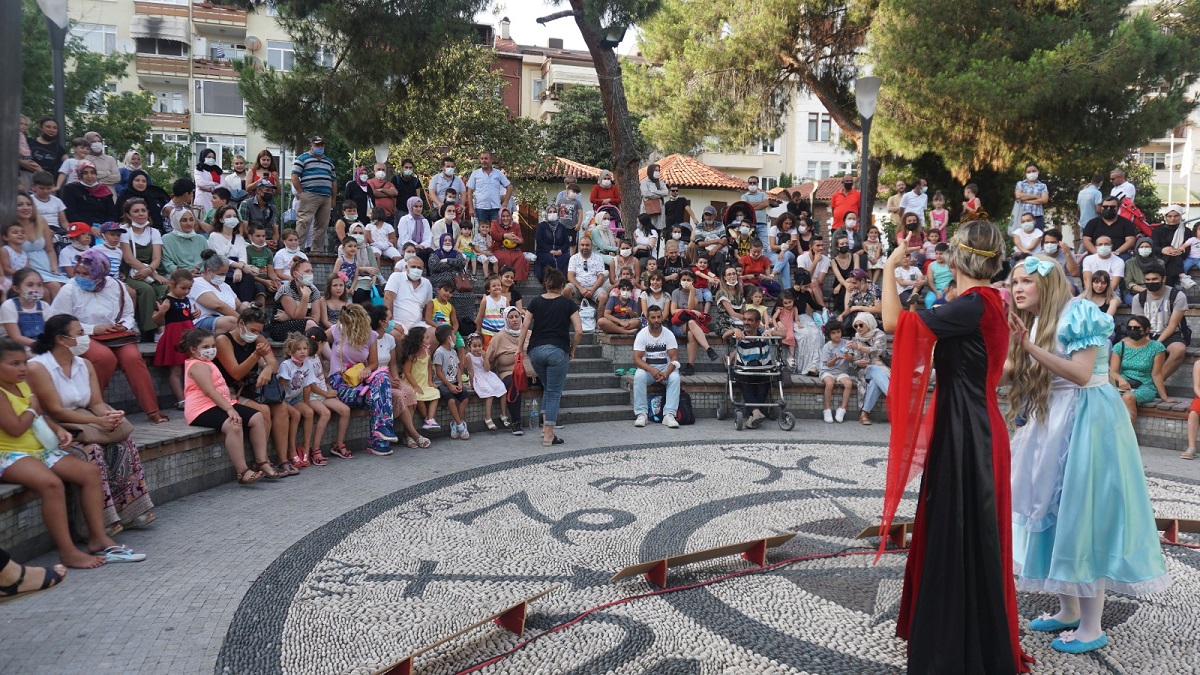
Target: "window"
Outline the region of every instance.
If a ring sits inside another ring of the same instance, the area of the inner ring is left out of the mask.
[[[293,43],[289,42],[267,41],[267,65],[279,71],[286,72],[291,71],[294,65],[295,55]]]
[[[152,2],[159,4],[165,4],[187,6],[191,0],[146,0]]]
[[[89,93],[85,98],[84,107],[87,112],[94,113],[104,113],[106,110],[106,100],[108,95],[117,93],[117,84],[114,82],[109,82]]]
[[[186,108],[186,92],[174,91],[154,91],[155,97],[154,111],[161,113],[183,113]]]
[[[540,78],[536,78],[531,80],[532,101],[540,101],[543,93],[545,90],[545,80]]]
[[[760,141],[760,151],[764,154],[778,154],[777,145],[779,139],[764,139]]]
[[[1167,170],[1167,153],[1160,152],[1156,153],[1144,153],[1138,153],[1138,159],[1139,163],[1149,166],[1155,170]]]
[[[214,150],[222,166],[231,166],[234,155],[241,155],[245,157],[247,153],[245,137],[210,135],[199,135],[195,145],[196,158],[204,150],[210,148]]]
[[[154,132],[146,139],[150,142],[157,140],[162,141],[169,148],[168,152],[173,154],[182,150],[186,152],[189,142],[187,133],[165,132]],[[150,153],[148,158],[144,156],[143,159],[153,166],[157,166],[160,168],[167,168],[168,156],[157,157],[154,153]]]
[[[818,163],[815,161],[808,161],[806,167],[806,172],[805,179],[810,180],[816,177],[818,172]]]
[[[819,129],[819,113],[808,113],[808,141],[813,142],[818,141]],[[814,165],[816,163],[809,162],[810,166]]]
[[[819,178],[823,179],[831,177],[831,162],[823,161],[820,163]]]
[[[279,12],[275,0],[267,0],[266,5],[266,15],[274,17],[279,16]]]
[[[336,60],[336,55],[332,48],[322,46],[318,51],[315,57],[315,61],[317,65],[327,68],[332,68]]]
[[[187,56],[189,53],[189,44],[178,42],[171,40],[148,38],[135,38],[136,53],[146,55],[181,56]]]
[[[759,180],[762,191],[768,191],[778,187],[779,183],[778,177],[761,176]]]
[[[70,26],[70,39],[79,40],[88,51],[105,55],[111,55],[116,50],[116,26],[85,23],[75,23]]]
[[[848,175],[852,173],[852,162],[848,161],[843,161],[838,163],[838,173],[844,175]]]
[[[243,60],[246,55],[246,47],[241,44],[225,43],[221,41],[210,43],[208,56],[210,60],[226,62],[239,61]]]
[[[244,116],[244,102],[238,90],[238,84],[234,82],[205,81],[201,80],[195,82],[196,94],[196,108],[199,113],[204,114],[235,116]]]
[[[808,113],[808,141],[813,142],[829,142],[831,131],[831,119],[829,113]]]

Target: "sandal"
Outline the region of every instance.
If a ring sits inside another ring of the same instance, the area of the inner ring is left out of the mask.
[[[134,563],[143,561],[148,557],[143,553],[136,553],[131,549],[124,545],[113,545],[99,551],[90,551],[94,555],[103,555],[105,564],[112,563]]]
[[[164,413],[160,411],[156,411],[152,413],[148,413],[148,417],[150,421],[156,424],[160,424],[169,421],[169,417]]]
[[[1188,448],[1185,452],[1181,453],[1180,458],[1187,460],[1191,460],[1195,458],[1196,454],[1196,450],[1193,448]]]
[[[553,445],[560,445],[565,443],[564,440],[556,436],[555,435],[551,441],[547,441],[543,440],[541,444],[545,447],[549,447]]]
[[[109,537],[113,537],[120,533],[125,529],[123,525],[119,522],[118,522],[106,527],[105,531]]]
[[[337,443],[330,447],[331,454],[343,459],[353,459],[354,455],[348,449],[344,443]]]
[[[256,466],[267,480],[277,480],[291,474],[284,472],[282,472],[269,461],[258,462]],[[284,462],[281,466],[286,465],[294,469],[289,462]]]
[[[277,466],[281,478],[284,477],[300,474],[299,468],[292,462],[285,461]]]
[[[5,586],[0,586],[0,603],[7,602],[21,596],[28,595],[49,589],[62,581],[66,575],[66,568],[60,564],[44,568],[44,578],[40,587],[23,591],[19,588],[25,580],[26,573],[30,568],[24,565],[19,565],[21,570],[19,577],[15,583]]]
[[[297,447],[292,458],[291,464],[298,469],[307,467],[310,463],[308,460],[308,454],[305,448],[301,447]]]
[[[416,440],[419,447],[422,448],[429,448],[431,445],[431,440],[423,436],[419,436]]]
[[[486,426],[488,430],[492,431],[496,431],[497,427],[493,420],[487,417],[484,421]]]
[[[249,485],[255,483],[263,477],[262,473],[258,472],[249,467],[239,475],[237,479],[237,482],[242,485]]]
[[[328,465],[328,459],[324,457],[319,448],[313,450],[310,462],[312,466],[324,466]]]
[[[405,446],[411,449],[415,449],[419,448],[417,440],[409,437],[405,437],[404,442]]]
[[[500,418],[501,424],[506,428],[511,428],[511,421],[507,415],[501,415]]]

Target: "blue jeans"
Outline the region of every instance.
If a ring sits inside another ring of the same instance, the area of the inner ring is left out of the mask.
[[[490,222],[499,220],[500,208],[490,209],[486,209],[476,208],[474,212],[475,214],[476,222],[481,224],[485,223],[490,227]]]
[[[762,244],[765,250],[767,248],[768,236],[768,225],[764,223],[755,222],[755,235]]]
[[[884,366],[876,365],[870,365],[866,368],[865,377],[868,383],[862,403],[861,409],[869,414],[881,395],[886,396],[890,381],[890,370]]]
[[[555,345],[544,344],[533,348],[529,352],[531,363],[543,387],[542,410],[544,417],[543,425],[552,426],[556,424],[561,397],[568,370],[569,356],[567,352]]]
[[[634,415],[649,414],[647,391],[648,385],[654,382],[653,376],[646,370],[639,368],[634,375]],[[663,411],[663,415],[676,415],[678,408],[681,386],[679,371],[673,371],[666,379],[666,394]]]
[[[796,255],[790,250],[785,252],[782,256],[773,253],[772,258],[774,265],[773,269],[779,277],[783,289],[790,289],[792,285],[791,282],[791,269],[796,260]]]
[[[1200,267],[1200,258],[1192,258],[1186,258],[1183,263],[1183,269],[1185,274],[1189,273],[1191,269],[1195,268]]]

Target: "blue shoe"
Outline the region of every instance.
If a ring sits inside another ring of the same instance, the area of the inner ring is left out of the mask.
[[[1073,631],[1068,631],[1059,638],[1052,641],[1051,645],[1053,649],[1061,652],[1073,654],[1079,654],[1099,649],[1105,647],[1108,643],[1107,635],[1103,632],[1097,639],[1087,642],[1075,640]]]
[[[1064,623],[1054,618],[1051,614],[1045,613],[1030,622],[1030,626],[1031,630],[1042,632],[1060,632],[1065,630],[1078,628],[1080,624],[1079,620],[1069,623]]]

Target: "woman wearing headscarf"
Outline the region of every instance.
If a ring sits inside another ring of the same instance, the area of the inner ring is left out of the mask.
[[[196,188],[194,195],[193,205],[202,208],[202,213],[206,213],[213,208],[212,195],[213,190],[222,186],[223,169],[219,164],[215,150],[206,147],[199,155],[199,161],[196,165],[193,178]]]
[[[855,317],[853,322],[854,334],[848,345],[848,350],[854,352],[858,392],[861,404],[860,423],[864,425],[871,425],[870,412],[881,395],[886,396],[889,385],[891,372],[885,360],[887,349],[887,336],[878,326],[876,318],[871,313],[859,312]]]
[[[485,366],[499,377],[507,389],[505,400],[507,404],[507,412],[502,412],[501,422],[506,428],[511,426],[513,434],[518,436],[523,435],[520,413],[522,404],[522,392],[515,387],[513,377],[517,355],[525,351],[523,346],[518,341],[523,320],[523,311],[515,306],[510,306],[504,310],[505,329],[494,335],[488,344],[484,357]],[[523,360],[525,376],[531,380],[536,376],[531,363],[527,358]]]
[[[571,254],[571,249],[575,241],[574,237],[575,231],[559,224],[557,206],[552,205],[546,211],[544,220],[539,222],[535,235],[535,254],[537,258],[534,267],[534,274],[540,280],[546,268],[554,268],[565,273]]]
[[[435,290],[445,281],[453,282],[454,276],[465,271],[467,259],[454,247],[454,236],[448,232],[444,232],[438,241],[438,245],[429,256],[427,267],[429,277],[432,285]]]
[[[129,172],[124,191],[118,192],[117,209],[119,213],[124,213],[124,203],[130,199],[137,198],[143,199],[147,205],[152,226],[161,232],[163,228],[163,222],[162,209],[171,198],[169,194],[162,188],[153,184],[148,173],[140,168]]]
[[[80,180],[65,184],[60,188],[59,195],[66,207],[68,222],[83,222],[93,226],[106,222],[119,220],[119,216],[112,192],[109,187],[99,182],[95,165],[89,160],[79,162],[77,169]]]
[[[119,168],[120,180],[113,188],[114,192],[119,196],[127,188],[133,172],[141,170],[142,164],[142,159],[139,151],[132,148],[125,154],[123,166]]]
[[[352,201],[358,206],[357,221],[365,224],[370,222],[370,210],[374,206],[370,194],[369,177],[368,170],[362,166],[356,166],[351,179],[346,182],[344,188],[344,199]]]
[[[202,264],[202,254],[209,249],[207,240],[197,231],[199,221],[192,210],[186,208],[180,215],[177,227],[172,231],[162,236],[162,273],[169,276],[176,268],[182,268],[199,275]]]
[[[427,262],[432,249],[432,231],[430,222],[423,216],[423,203],[419,197],[410,197],[406,203],[407,213],[399,219],[397,227],[397,247],[402,249],[406,243],[411,242],[416,246],[418,255],[423,261]]]
[[[611,171],[605,170],[600,173],[598,182],[591,190],[589,194],[589,200],[593,207],[593,211],[598,210],[601,206],[610,205],[619,206],[622,200],[619,190],[614,181],[614,177]]]
[[[169,419],[161,412],[147,366],[135,342],[111,348],[96,336],[138,330],[134,317],[134,304],[122,282],[109,276],[110,262],[106,254],[91,248],[79,257],[72,282],[64,285],[55,298],[51,306],[58,313],[71,314],[79,320],[83,333],[75,344],[89,344],[81,357],[93,364],[101,391],[105,390],[113,374],[118,367],[124,372],[139,406],[154,423],[161,423]]]
[[[511,210],[502,207],[498,220],[491,225],[490,232],[493,242],[492,254],[497,258],[499,266],[513,266],[516,281],[526,281],[530,271],[529,263],[520,247],[524,242],[519,223],[514,219]]]
[[[640,182],[641,198],[641,213],[652,215],[654,228],[661,231],[664,227],[665,221],[665,200],[669,195],[669,191],[662,179],[660,166],[656,163],[652,163],[647,166],[647,176]]]

